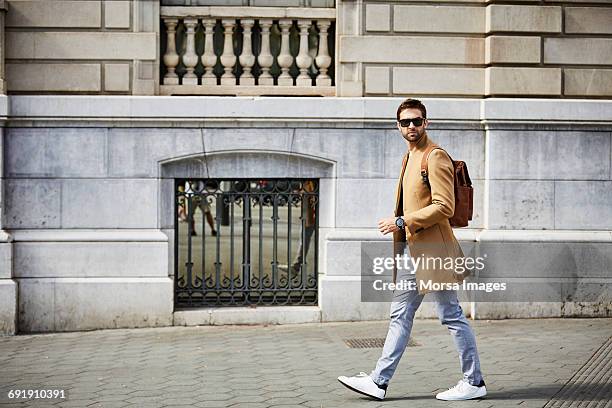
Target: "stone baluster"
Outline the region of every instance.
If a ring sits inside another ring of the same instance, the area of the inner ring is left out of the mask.
[[[327,73],[328,69],[331,64],[332,59],[329,54],[327,41],[328,35],[327,31],[331,24],[330,20],[317,20],[317,24],[319,28],[319,43],[318,54],[315,60],[317,66],[320,72],[316,79],[316,86],[331,86],[331,77]]]
[[[279,65],[281,69],[281,73],[278,79],[278,86],[293,86],[293,79],[289,73],[289,70],[293,62],[293,57],[290,52],[289,41],[289,31],[292,25],[292,20],[284,19],[279,21],[279,25],[281,28],[281,48],[280,53],[277,59]]]
[[[217,57],[214,51],[214,44],[213,40],[214,28],[216,24],[216,19],[207,18],[202,20],[205,30],[204,34],[205,38],[204,43],[204,52],[201,58],[205,71],[202,77],[202,85],[217,85],[217,79],[213,72],[213,67],[216,65]]]
[[[243,69],[243,72],[240,78],[240,85],[255,85],[255,79],[251,71],[255,61],[255,57],[252,51],[252,34],[251,29],[255,23],[253,19],[240,20],[243,27],[243,44],[242,51],[239,57],[239,61]]]
[[[224,73],[221,77],[221,85],[236,85],[236,79],[232,71],[237,59],[234,53],[232,37],[234,28],[237,22],[233,19],[223,19],[222,24],[224,28],[224,45],[223,52],[220,59],[224,69]]]
[[[296,86],[312,86],[312,80],[308,74],[308,70],[313,63],[313,59],[309,54],[308,43],[309,29],[311,25],[311,20],[298,20],[298,26],[300,30],[300,39],[299,52],[296,58],[296,62],[300,72],[299,76],[296,79]]]
[[[182,57],[183,63],[186,69],[186,72],[182,80],[182,85],[198,85],[198,80],[194,72],[195,67],[198,62],[198,56],[195,49],[195,29],[198,23],[198,20],[194,18],[186,18],[184,21],[186,28],[187,39],[186,42],[186,52]]]
[[[178,19],[174,18],[164,19],[167,30],[167,43],[166,52],[163,57],[163,61],[166,67],[166,73],[163,80],[163,85],[178,85],[179,81],[178,75],[176,74],[175,69],[179,62],[179,56],[176,51],[176,27],[178,23]]]
[[[272,25],[272,20],[264,19],[258,21],[261,28],[261,51],[257,58],[258,63],[261,68],[261,73],[258,79],[258,85],[274,85],[274,79],[270,73],[270,69],[273,64],[274,58],[270,50],[270,29]]]

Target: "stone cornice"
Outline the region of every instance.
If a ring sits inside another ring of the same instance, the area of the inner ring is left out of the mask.
[[[393,124],[396,109],[403,98],[369,97],[342,98],[324,97],[319,98],[281,97],[143,96],[11,95],[8,99],[8,122],[51,122],[56,121],[79,122],[144,122],[156,124],[190,122],[246,122],[254,123],[299,122],[315,123],[336,122],[375,122]],[[495,98],[490,99],[424,98],[431,121],[497,123],[582,123],[612,124],[612,100],[574,100]],[[0,118],[7,113],[6,97],[0,97]]]

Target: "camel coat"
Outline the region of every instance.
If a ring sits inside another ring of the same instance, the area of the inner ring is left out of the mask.
[[[394,232],[394,254],[402,254],[407,242],[412,258],[424,258],[416,269],[416,277],[419,293],[426,293],[430,291],[425,284],[429,280],[435,283],[460,283],[469,272],[457,273],[451,262],[462,262],[457,258],[463,258],[463,253],[455,237],[448,219],[454,214],[454,171],[452,161],[446,152],[440,149],[431,150],[428,160],[428,175],[431,191],[421,178],[421,161],[424,151],[433,143],[425,134],[416,146],[412,147],[404,159],[396,191],[395,216],[403,216],[406,223],[406,230]],[[392,278],[396,281],[396,270]]]

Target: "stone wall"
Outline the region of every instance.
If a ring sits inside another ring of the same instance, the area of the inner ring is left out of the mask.
[[[6,70],[9,93],[81,93],[155,95],[158,80],[159,28],[159,2],[143,0],[83,0],[33,1],[9,0],[10,9],[6,21]]]
[[[608,1],[596,0],[587,5],[577,0],[560,1],[550,5],[545,2],[525,1],[520,4],[496,4],[504,1],[459,1],[437,5],[392,1],[344,1],[339,3],[339,16],[346,24],[338,24],[345,29],[339,33],[339,63],[346,82],[340,91],[340,95],[398,95],[475,96],[612,97],[612,9]]]
[[[375,231],[376,221],[392,212],[396,179],[405,145],[394,126],[394,112],[401,99],[393,98],[261,98],[11,96],[12,116],[3,147],[6,176],[5,227],[13,238],[13,277],[19,284],[19,331],[50,331],[185,324],[252,323],[256,321],[300,321],[300,308],[259,316],[233,309],[229,318],[216,308],[195,316],[173,311],[173,179],[188,177],[312,177],[320,178],[319,306],[305,310],[303,319],[329,321],[387,318],[388,303],[362,303],[360,297],[360,243],[388,241]],[[428,99],[431,138],[445,147],[453,157],[467,161],[475,186],[475,217],[469,228],[456,230],[465,252],[494,253],[487,270],[489,278],[516,276],[527,281],[559,276],[558,266],[572,267],[580,289],[594,283],[609,288],[612,246],[611,103],[591,101]],[[609,316],[612,312],[609,295],[595,302],[503,303],[465,303],[464,308],[472,317],[485,318],[556,316]],[[418,316],[433,317],[436,311],[425,303]]]
[[[586,4],[579,0],[551,2],[523,1],[519,4],[504,4],[495,0],[461,0],[450,3],[359,0],[337,1],[336,91],[338,96],[388,96],[395,95],[493,97],[568,97],[611,98],[612,93],[612,8],[607,0],[595,0]],[[140,0],[107,1],[103,0],[10,0],[11,11],[7,15],[7,75],[10,93],[70,93],[154,95],[159,89],[160,18],[158,1]],[[267,6],[276,2],[239,0],[197,1],[177,0],[163,4]],[[291,0],[284,4],[299,7],[333,7],[333,1]]]

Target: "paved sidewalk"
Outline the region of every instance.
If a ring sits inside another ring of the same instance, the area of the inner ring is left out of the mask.
[[[489,392],[487,399],[462,402],[442,402],[434,399],[435,393],[454,385],[460,377],[458,358],[451,338],[446,329],[435,320],[417,320],[412,334],[417,345],[408,348],[390,385],[386,400],[382,402],[369,400],[342,387],[336,380],[337,375],[371,371],[382,349],[354,349],[347,346],[343,339],[385,337],[388,322],[366,322],[265,326],[182,327],[104,331],[0,337],[0,406],[122,407],[126,406],[147,407],[385,407],[542,407],[581,369],[612,335],[612,319],[534,319],[530,320],[474,321],[484,376]],[[8,389],[65,389],[68,395],[66,400],[31,400],[27,402],[7,401]],[[595,402],[600,407],[610,406],[610,372],[594,377],[601,391]],[[592,364],[599,367],[612,359],[601,354],[602,363]],[[571,381],[580,388],[579,375]]]

